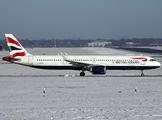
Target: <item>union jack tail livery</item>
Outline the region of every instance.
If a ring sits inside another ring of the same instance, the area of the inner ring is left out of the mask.
[[[28,53],[27,52],[23,47],[12,34],[5,34],[7,42],[8,48],[9,46],[10,56],[11,58],[15,58],[17,56],[24,56]]]
[[[9,61],[12,59],[12,60],[17,56],[24,56],[28,55],[26,54],[31,55],[28,53],[27,52],[23,47],[12,34],[5,34],[6,40],[7,40],[7,44],[9,48],[10,56],[5,57],[2,59]]]

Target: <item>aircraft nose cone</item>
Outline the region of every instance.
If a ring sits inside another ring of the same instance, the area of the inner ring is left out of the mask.
[[[161,65],[158,61],[157,66],[159,66],[160,68]]]

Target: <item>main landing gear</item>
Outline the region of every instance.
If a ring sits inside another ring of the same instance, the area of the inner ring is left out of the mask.
[[[85,74],[83,70],[80,74],[80,76],[85,76]]]
[[[85,72],[84,74],[85,68],[82,67],[82,72],[80,72],[80,76],[85,76]]]
[[[143,70],[141,70],[141,76],[145,76],[145,73],[144,75]]]

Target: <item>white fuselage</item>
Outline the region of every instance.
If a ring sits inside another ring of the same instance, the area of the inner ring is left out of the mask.
[[[73,61],[79,63],[81,63],[81,66],[73,64],[70,63],[65,61],[61,55],[49,56],[44,55],[40,56],[37,56],[30,55],[22,57],[19,56],[15,58],[21,59],[18,61],[14,61],[14,63],[16,63],[29,66],[32,67],[44,69],[69,69],[78,70],[82,70],[82,64],[86,64],[96,66],[105,66],[106,68],[106,70],[111,69],[117,70],[115,69],[122,70],[139,70],[152,69],[157,68],[161,66],[161,64],[150,57],[136,56],[94,56],[96,55],[88,56],[82,55],[78,56],[74,56],[68,55],[66,57],[68,60]],[[87,69],[86,66],[85,68]]]

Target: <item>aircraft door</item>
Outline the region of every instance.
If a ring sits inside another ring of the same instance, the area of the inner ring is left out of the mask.
[[[145,65],[145,60],[141,60],[141,65]]]
[[[96,63],[96,58],[92,58],[92,62],[95,63]]]
[[[28,59],[28,64],[31,65],[33,64],[33,56],[29,56]]]

